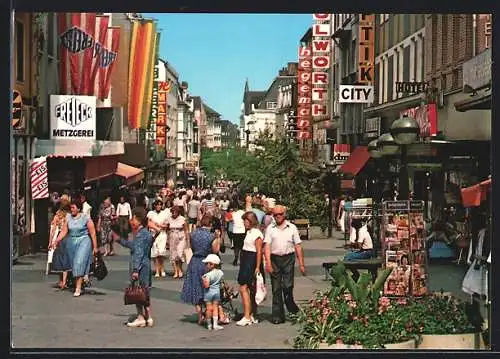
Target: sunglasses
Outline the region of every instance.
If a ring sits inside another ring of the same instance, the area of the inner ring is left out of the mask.
[[[280,212],[282,213],[274,213],[273,216],[280,216],[284,215],[284,212]]]

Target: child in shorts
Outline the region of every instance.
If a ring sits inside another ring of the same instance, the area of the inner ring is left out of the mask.
[[[223,276],[223,271],[217,268],[220,263],[220,258],[214,254],[209,254],[202,262],[206,263],[208,271],[202,277],[203,285],[205,289],[204,292],[204,301],[206,305],[206,310],[207,330],[219,330],[224,328],[218,324],[218,308],[220,300],[220,289]],[[212,317],[213,319],[213,325],[212,322]]]

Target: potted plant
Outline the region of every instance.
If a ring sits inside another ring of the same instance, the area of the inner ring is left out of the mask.
[[[423,297],[415,299],[411,305],[411,310],[415,315],[415,323],[416,333],[420,334],[421,338],[418,349],[479,349],[480,333],[482,330],[483,320],[477,303],[468,304],[462,301],[450,294],[438,293],[433,293]]]
[[[332,268],[332,287],[325,291],[317,291],[307,306],[303,307],[296,319],[296,323],[300,326],[298,335],[294,341],[294,348],[323,349],[340,349],[415,348],[415,340],[414,329],[412,325],[412,313],[407,310],[408,303],[404,300],[391,300],[380,295],[384,283],[391,272],[390,268],[381,272],[372,284],[370,274],[362,273],[356,283],[347,272],[343,263]]]

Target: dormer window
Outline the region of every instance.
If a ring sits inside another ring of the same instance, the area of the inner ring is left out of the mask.
[[[266,108],[269,109],[276,109],[277,107],[277,102],[267,102],[266,104]]]

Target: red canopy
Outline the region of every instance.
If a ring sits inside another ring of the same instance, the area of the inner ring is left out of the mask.
[[[491,178],[475,185],[465,188],[461,189],[462,201],[464,207],[479,207],[482,201],[486,200],[488,193],[491,189]]]
[[[350,155],[346,162],[344,163],[340,169],[341,172],[355,176],[356,176],[370,158],[370,154],[368,150],[367,146],[357,146],[354,150]]]

